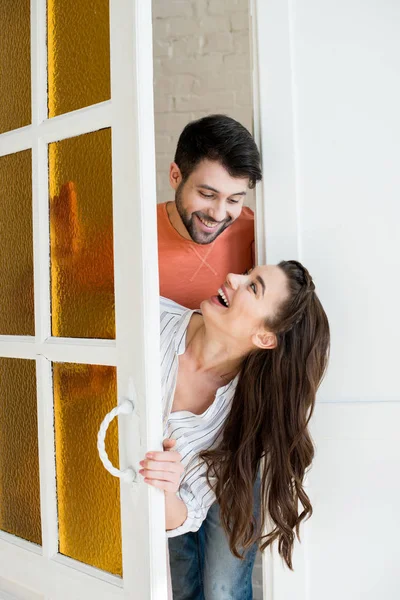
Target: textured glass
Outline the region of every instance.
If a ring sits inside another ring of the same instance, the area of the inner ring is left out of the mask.
[[[31,150],[24,151],[0,157],[0,318],[0,335],[34,335],[33,257],[32,206],[31,160]]]
[[[85,563],[118,575],[122,574],[121,529],[120,521],[119,481],[107,472],[103,466],[98,455],[96,443],[98,430],[104,417],[117,404],[116,391],[116,374],[115,367],[92,365],[53,363],[57,482],[59,533],[59,552]],[[118,440],[117,423],[114,419],[108,430],[106,440],[106,449],[112,463],[118,467]]]
[[[30,53],[30,0],[0,0],[0,119],[0,133],[31,124],[31,76]]]
[[[48,100],[49,118],[62,114],[110,99],[110,64],[109,15],[109,0],[47,0],[48,51]]]
[[[53,143],[49,147],[50,226],[51,258],[52,334],[56,336],[90,338],[115,338],[113,253],[112,188],[111,165],[111,133],[109,129],[99,131]]]
[[[0,529],[37,544],[41,544],[41,530],[38,441],[35,361],[10,358],[0,358]]]

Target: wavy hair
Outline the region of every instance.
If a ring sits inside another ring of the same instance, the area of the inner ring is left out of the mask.
[[[264,324],[277,335],[277,346],[273,350],[253,350],[243,361],[230,413],[214,446],[199,454],[206,463],[208,480],[215,492],[220,509],[221,521],[228,536],[231,551],[238,558],[243,557],[243,552],[256,542],[262,551],[276,540],[280,554],[291,570],[294,539],[299,536],[300,523],[312,514],[311,502],[303,486],[305,474],[314,457],[314,446],[308,430],[309,421],[313,412],[317,390],[326,370],[328,360],[330,336],[328,319],[316,294],[314,284],[308,271],[298,261],[283,261],[278,265],[287,276],[289,295],[279,308],[273,319]],[[253,490],[259,471],[261,479],[261,515],[258,523],[253,518]],[[265,534],[268,516],[273,528]]]

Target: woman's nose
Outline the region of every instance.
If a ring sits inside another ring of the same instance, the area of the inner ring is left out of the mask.
[[[226,278],[226,280],[229,286],[234,290],[236,290],[240,284],[241,279],[243,276],[237,274],[231,273],[229,273]]]

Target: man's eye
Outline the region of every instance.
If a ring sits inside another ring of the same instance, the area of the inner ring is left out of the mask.
[[[212,198],[213,196],[213,194],[206,194],[202,192],[200,192],[200,195],[205,198]]]
[[[257,291],[257,287],[255,283],[251,283],[250,286],[250,287],[254,292],[256,295]]]
[[[229,202],[233,204],[235,204],[239,203],[239,200],[229,199]]]

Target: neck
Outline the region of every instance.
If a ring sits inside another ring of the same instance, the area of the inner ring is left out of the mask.
[[[204,325],[204,321],[201,315],[195,315],[198,319],[192,319],[188,329],[187,342],[185,353],[186,358],[190,360],[193,370],[203,373],[218,380],[227,382],[233,379],[240,370],[241,363],[247,352],[241,348],[233,346],[232,339],[218,339],[214,336],[208,334]]]
[[[166,203],[167,214],[170,222],[172,226],[180,235],[186,239],[191,240],[192,239],[187,230],[180,216],[176,207],[176,203],[173,201]]]

